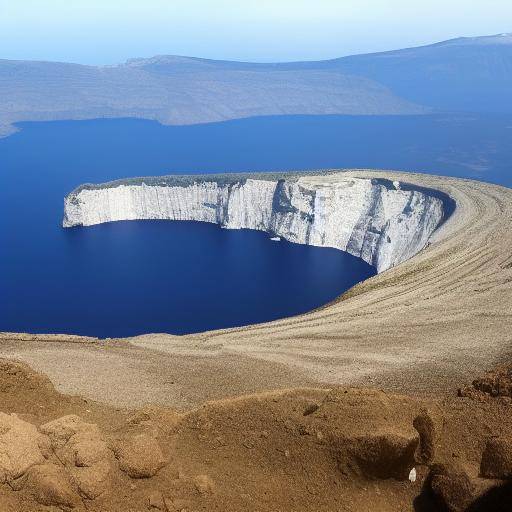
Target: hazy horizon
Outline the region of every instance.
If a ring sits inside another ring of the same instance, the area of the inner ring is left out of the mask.
[[[324,0],[315,2],[302,0],[258,1],[236,2],[232,0],[220,0],[214,3],[203,0],[145,0],[113,0],[106,3],[99,0],[76,0],[72,3],[61,0],[49,0],[42,4],[34,0],[19,0],[15,3],[5,0],[0,0],[0,59],[57,61],[97,65],[110,65],[122,63],[131,58],[147,58],[159,55],[175,55],[213,59],[258,62],[278,62],[304,60],[322,60],[350,55],[385,51],[430,44],[459,37],[473,37],[511,32],[512,26],[506,21],[512,19],[512,4],[507,0],[496,0],[491,8],[483,2],[467,11],[467,2],[460,0],[433,0],[422,5],[412,5],[406,0],[391,0],[385,4],[380,0],[348,1]]]
[[[334,59],[351,56],[390,52],[410,48],[433,45],[440,43],[461,38],[474,38],[498,36],[505,34],[512,34],[512,32],[503,32],[505,33],[487,34],[481,34],[470,36],[457,36],[452,38],[427,42],[423,44],[413,45],[405,45],[400,47],[386,48],[372,52],[360,52],[336,55],[328,58],[316,59],[299,58],[287,60],[240,59],[232,58],[232,59],[220,57],[218,58],[187,54],[165,53],[146,55],[137,55],[129,56],[117,62],[102,63],[86,62],[80,62],[76,60],[49,59],[9,58],[0,56],[0,60],[12,60],[42,62],[57,62],[90,66],[116,66],[134,60],[139,60],[170,56],[184,58],[210,60],[225,61],[245,63],[264,64],[301,62],[330,60]]]

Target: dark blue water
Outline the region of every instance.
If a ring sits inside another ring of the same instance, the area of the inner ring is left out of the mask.
[[[267,234],[248,231],[228,231],[209,224],[159,221],[123,222],[69,230],[60,228],[64,196],[78,184],[141,175],[335,167],[372,167],[404,169],[478,178],[511,186],[512,120],[504,116],[354,117],[341,116],[261,118],[186,127],[167,127],[145,120],[108,120],[21,124],[22,131],[0,141],[0,331],[61,332],[106,336],[123,336],[147,332],[186,333],[264,321],[303,312],[326,303],[354,284],[374,274],[374,269],[359,260],[340,251],[269,241]]]

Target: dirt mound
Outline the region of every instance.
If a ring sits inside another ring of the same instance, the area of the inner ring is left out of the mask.
[[[0,390],[1,404],[3,408],[8,407],[19,407],[21,401],[28,402],[33,406],[35,404],[40,405],[42,396],[47,397],[58,396],[50,380],[45,376],[35,372],[26,364],[19,362],[0,359]]]
[[[87,403],[79,412],[80,399],[60,395],[61,414],[39,422],[41,414],[29,409],[41,405],[32,402],[32,382],[37,378],[27,367],[18,367],[16,392],[25,411],[23,419],[6,408],[0,415],[0,468],[4,484],[0,485],[0,509],[24,512],[67,510],[100,512],[201,510],[216,511],[372,511],[387,512],[422,510],[481,511],[480,504],[506,494],[509,458],[501,445],[512,430],[510,407],[500,402],[484,402],[463,398],[433,402],[372,390],[344,388],[329,390],[306,389],[267,393],[208,403],[183,415],[161,407],[123,413],[98,404]],[[60,396],[50,387],[43,387],[43,395]],[[0,392],[0,400],[11,392]]]

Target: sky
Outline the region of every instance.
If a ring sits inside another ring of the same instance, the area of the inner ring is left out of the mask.
[[[460,36],[487,35],[512,31],[512,0],[0,0],[0,58],[62,61],[89,64],[113,64],[123,62],[129,58],[168,54],[224,59],[268,62],[298,60],[319,60],[359,53],[365,53],[427,44]]]

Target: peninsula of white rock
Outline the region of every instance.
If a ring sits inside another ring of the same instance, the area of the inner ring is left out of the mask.
[[[183,220],[217,223],[224,228],[260,230],[292,242],[340,249],[361,258],[381,272],[390,268],[413,256],[427,244],[430,236],[443,220],[447,210],[445,198],[436,191],[389,180],[351,177],[342,172],[317,174],[265,174],[181,176],[151,177],[120,180],[98,185],[83,184],[65,198],[63,227],[86,226],[113,221],[147,219]]]

